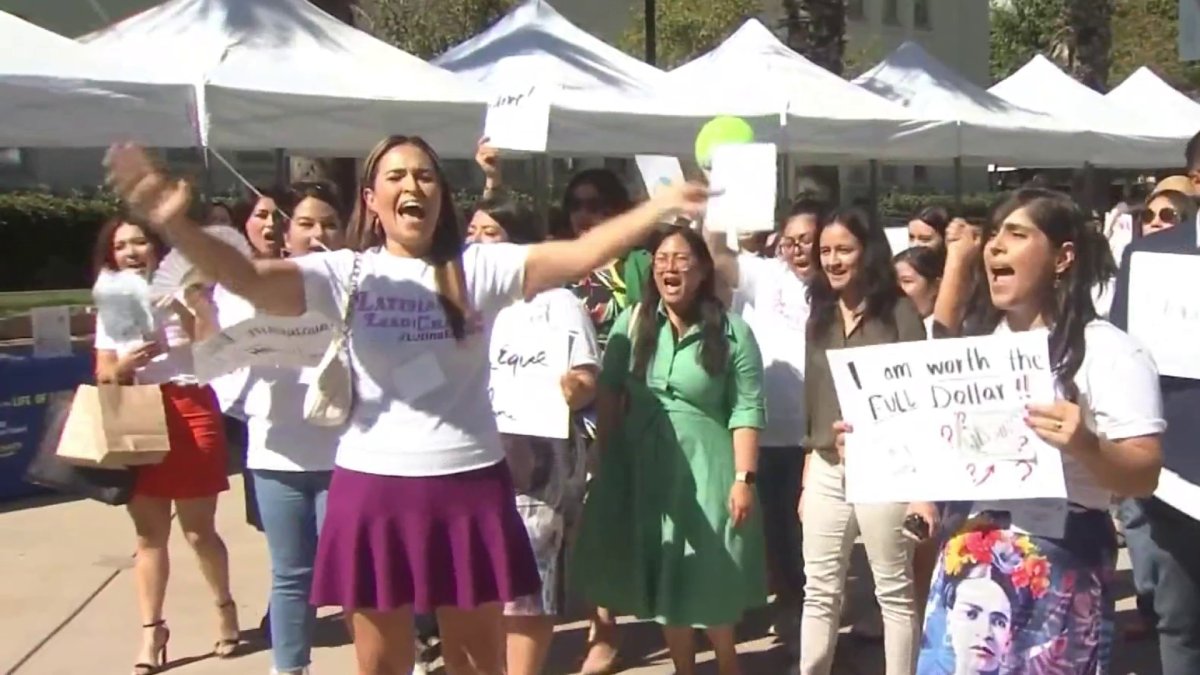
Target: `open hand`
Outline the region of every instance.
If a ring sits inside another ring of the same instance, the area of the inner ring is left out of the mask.
[[[844,421],[837,421],[832,425],[835,436],[835,446],[840,460],[844,463],[845,457],[845,448],[846,434],[851,433],[853,429],[852,425]]]
[[[747,484],[740,481],[735,481],[730,492],[728,505],[733,526],[737,527],[747,520],[751,513],[754,499],[753,489]]]
[[[155,165],[143,147],[132,144],[120,144],[110,147],[103,163],[107,170],[106,182],[128,206],[132,212],[153,227],[159,228],[182,219],[186,213],[191,200],[191,190],[185,181],[172,179]]]
[[[1025,423],[1040,439],[1066,453],[1076,455],[1084,454],[1095,449],[1098,443],[1098,438],[1083,422],[1081,409],[1078,405],[1065,400],[1059,400],[1052,404],[1046,405],[1031,404],[1026,406]]]

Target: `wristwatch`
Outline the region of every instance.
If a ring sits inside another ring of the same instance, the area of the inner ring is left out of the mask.
[[[735,474],[735,481],[747,484],[748,485],[754,485],[756,482],[756,473],[752,471],[740,471]]]

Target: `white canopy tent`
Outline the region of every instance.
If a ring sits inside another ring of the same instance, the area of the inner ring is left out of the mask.
[[[550,154],[612,156],[655,153],[690,156],[696,133],[704,122],[721,112],[713,102],[662,95],[666,74],[600,40],[568,21],[545,0],[527,0],[484,32],[448,50],[432,63],[480,84],[493,95],[527,89],[531,84],[550,91],[551,114],[547,150]]]
[[[1165,82],[1147,67],[1141,67],[1106,95],[1105,99],[1114,105],[1131,113],[1148,117],[1153,120],[1152,124],[1159,128],[1162,133],[1189,139],[1200,130],[1200,105]],[[1183,159],[1183,145],[1176,147],[1176,155],[1168,166],[1180,165]]]
[[[172,63],[177,74],[198,86],[201,118],[207,122],[207,144],[216,149],[280,148],[336,156],[362,156],[384,135],[421,134],[443,153],[470,155],[486,112],[483,99],[459,78],[337,20],[302,0],[171,0],[81,39],[94,51],[118,54],[143,61]]]
[[[932,56],[916,43],[905,42],[884,60],[852,82],[903,106],[913,114],[957,121],[959,155],[965,163],[1007,163],[1048,167],[1065,167],[1080,166],[1090,160],[1090,144],[1095,141],[1094,135],[1051,116],[1020,107],[986,91]]]
[[[1168,166],[1178,163],[1180,149],[1187,138],[1165,133],[1152,118],[1116,106],[1103,95],[1073,78],[1044,56],[1038,54],[1019,70],[990,88],[989,92],[1015,105],[1056,116],[1074,125],[1091,130],[1101,137],[1093,147],[1092,163],[1098,166],[1149,168]]]
[[[830,157],[853,157],[863,159],[916,159],[951,158],[956,154],[954,125],[944,120],[927,119],[849,83],[788,48],[758,20],[751,19],[715,49],[668,73],[670,87],[701,97],[719,101],[729,114],[760,115],[767,111],[787,120],[780,146],[790,151]]]
[[[103,147],[122,139],[163,147],[188,147],[197,145],[200,139],[192,113],[194,109],[194,89],[185,81],[139,61],[97,57],[76,42],[0,11],[0,41],[6,47],[0,55],[0,147]]]

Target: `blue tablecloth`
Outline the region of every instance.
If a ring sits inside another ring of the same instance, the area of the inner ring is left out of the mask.
[[[26,483],[23,479],[26,468],[36,452],[43,433],[47,395],[60,391],[74,391],[79,385],[93,380],[93,358],[90,351],[69,356],[52,358],[33,358],[20,352],[6,351],[0,354],[0,501],[9,500],[44,492],[43,488]]]

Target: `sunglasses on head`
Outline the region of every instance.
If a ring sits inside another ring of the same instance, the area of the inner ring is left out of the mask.
[[[1149,208],[1143,209],[1138,214],[1140,222],[1145,223],[1153,222],[1157,216],[1158,220],[1167,224],[1175,224],[1178,220],[1178,213],[1173,207],[1165,207],[1157,211]]]

